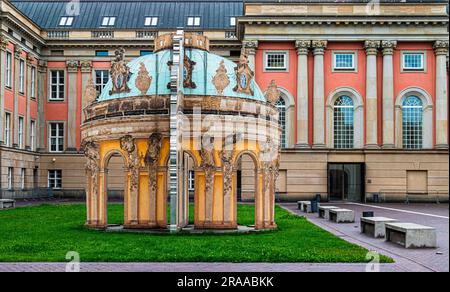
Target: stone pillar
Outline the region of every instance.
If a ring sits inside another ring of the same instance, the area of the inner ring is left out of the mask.
[[[378,49],[381,43],[377,41],[370,40],[365,42],[366,56],[366,115],[366,148],[372,149],[376,149],[380,146],[378,146],[377,107],[377,63],[377,59]]]
[[[254,73],[255,71],[255,62],[256,50],[258,47],[258,41],[256,40],[244,40],[243,43],[243,47],[247,50],[248,56],[249,66]]]
[[[395,41],[382,41],[383,65],[383,148],[395,148],[394,121],[394,74],[393,55],[397,42]]]
[[[86,99],[84,95],[84,89],[88,83],[88,82],[92,77],[92,62],[88,60],[83,60],[79,62],[81,63],[80,64],[82,76],[82,86],[83,90],[82,91],[82,103],[81,101],[82,106],[81,123],[83,123],[84,119],[84,114],[83,109],[87,106],[88,106]]]
[[[4,134],[5,130],[4,132],[5,124],[4,126],[5,116],[4,100],[5,94],[5,82],[6,60],[6,48],[8,44],[7,40],[4,36],[0,35],[0,67],[2,71],[1,70],[0,77],[0,145],[3,145],[5,140]]]
[[[436,128],[436,143],[435,147],[439,149],[448,149],[448,112],[447,69],[447,57],[449,45],[449,40],[441,40],[435,42],[434,47],[436,58]]]
[[[38,64],[37,77],[36,75],[37,81],[37,97],[36,95],[38,105],[38,109],[37,134],[37,151],[45,151],[45,129],[46,125],[44,113],[45,113],[45,105],[47,97],[47,93],[45,89],[46,88],[47,72],[47,61],[39,60]]]
[[[15,148],[19,147],[18,143],[19,143],[18,127],[19,123],[19,115],[18,111],[19,105],[19,79],[20,65],[20,61],[21,55],[23,51],[18,45],[15,45],[14,52],[14,72],[13,81],[14,103],[13,116],[12,121],[11,130],[13,134],[13,139],[12,144]]]
[[[31,148],[31,135],[30,137],[31,131],[31,106],[32,86],[31,81],[32,69],[34,58],[31,54],[28,54],[27,59],[26,76],[26,89],[27,87],[26,93],[27,91],[26,100],[26,116],[25,123],[26,121],[25,134],[25,148],[28,150],[32,149]]]
[[[296,44],[298,59],[297,86],[297,143],[296,148],[309,148],[309,108],[308,73],[308,58],[309,48],[312,41],[301,40],[297,40]]]
[[[314,131],[313,148],[325,148],[325,139],[324,120],[325,98],[324,94],[325,89],[324,72],[324,55],[325,49],[327,45],[327,41],[316,40],[312,42],[314,58],[314,104],[313,102],[314,110]]]
[[[67,80],[68,84],[68,90],[67,99],[68,109],[67,132],[67,152],[76,152],[77,150],[76,142],[77,128],[77,94],[77,79],[79,64],[79,62],[75,60],[71,60],[66,62],[68,76]]]

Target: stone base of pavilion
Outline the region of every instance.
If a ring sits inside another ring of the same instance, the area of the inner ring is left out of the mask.
[[[259,232],[266,232],[272,230],[261,230],[257,229],[253,226],[239,226],[233,229],[203,229],[195,228],[194,225],[189,225],[186,227],[181,229],[178,233],[185,234],[241,234]],[[171,229],[134,229],[126,228],[121,225],[109,225],[107,228],[103,229],[107,232],[128,233],[133,233],[156,234],[167,234],[171,233]]]

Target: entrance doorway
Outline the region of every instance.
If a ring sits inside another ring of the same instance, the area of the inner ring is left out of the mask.
[[[353,202],[361,202],[364,200],[365,188],[365,164],[328,164],[328,196],[330,200],[348,201]]]

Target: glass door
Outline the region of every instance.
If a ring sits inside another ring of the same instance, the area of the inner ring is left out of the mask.
[[[328,169],[328,193],[330,200],[339,200],[357,202],[361,202],[364,197],[364,180],[365,182],[364,164],[329,164]]]

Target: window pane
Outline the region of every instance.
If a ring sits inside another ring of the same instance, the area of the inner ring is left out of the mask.
[[[279,125],[282,131],[281,142],[281,147],[283,148],[287,148],[286,126],[286,105],[284,99],[281,98],[276,104],[277,109],[278,107],[279,113]]]
[[[404,68],[407,69],[419,69],[417,70],[423,69],[423,61],[424,55],[420,53],[416,53],[412,54],[413,53],[403,54],[404,58]]]
[[[406,98],[403,104],[403,147],[407,149],[421,149],[423,146],[423,105],[421,99],[415,96],[411,96]]]
[[[342,54],[344,53],[338,53],[340,54],[335,54],[335,68],[338,69],[354,69],[354,54],[348,53]]]
[[[354,147],[354,106],[353,101],[350,97],[346,96],[340,96],[336,101],[334,105],[334,148],[339,149],[350,149]]]
[[[287,68],[286,61],[286,54],[284,53],[268,53],[266,56],[267,60],[266,61],[266,67],[267,69],[284,70]]]

